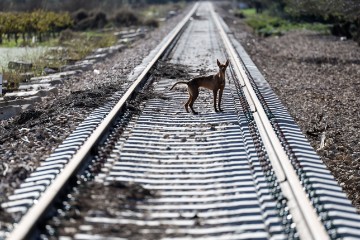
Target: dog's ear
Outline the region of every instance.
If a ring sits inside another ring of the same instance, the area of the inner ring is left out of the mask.
[[[226,64],[226,68],[229,64],[229,59],[227,59],[225,66]]]
[[[221,66],[221,64],[217,58],[217,64],[220,68]]]

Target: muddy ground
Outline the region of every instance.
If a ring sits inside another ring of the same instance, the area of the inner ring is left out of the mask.
[[[360,124],[359,120],[360,114],[360,83],[359,79],[360,73],[360,47],[352,40],[342,41],[337,37],[304,30],[291,31],[279,37],[275,36],[266,38],[256,36],[243,20],[232,16],[229,12],[219,6],[218,10],[237,38],[241,43],[281,100],[321,158],[356,207],[360,212]],[[325,147],[320,150],[321,136],[325,135]]]

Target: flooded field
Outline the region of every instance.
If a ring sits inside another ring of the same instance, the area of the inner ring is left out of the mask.
[[[19,61],[34,61],[39,58],[39,56],[43,54],[46,50],[46,47],[28,47],[8,48],[4,48],[0,47],[0,69],[7,69],[8,63],[10,61],[18,60]]]

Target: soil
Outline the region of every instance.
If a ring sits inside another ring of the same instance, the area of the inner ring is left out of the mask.
[[[243,19],[234,17],[221,7],[217,8],[235,35],[281,100],[321,158],[336,179],[356,208],[360,212],[360,124],[358,120],[360,116],[360,106],[358,100],[360,96],[360,48],[353,40],[341,41],[339,37],[321,34],[313,31],[301,30],[287,32],[282,37],[276,36],[262,38],[255,35],[252,30],[245,24]],[[320,148],[321,138],[324,134],[325,138],[325,146]]]

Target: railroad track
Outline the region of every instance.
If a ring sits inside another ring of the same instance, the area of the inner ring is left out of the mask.
[[[2,232],[0,236],[10,239],[36,238],[57,202],[70,192],[69,188],[77,181],[83,179],[101,184],[105,192],[108,186],[137,189],[130,199],[134,206],[118,209],[115,214],[84,214],[81,225],[75,227],[70,236],[76,239],[175,239],[360,239],[360,218],[332,176],[319,159],[249,57],[207,1],[195,5],[186,17],[130,76],[134,81],[127,91],[117,93],[109,103],[93,112],[15,192],[2,207],[17,216],[18,223],[7,232]],[[185,92],[178,88],[174,91],[168,91],[177,79],[170,79],[163,75],[155,76],[156,69],[160,66],[159,59],[171,66],[185,66],[190,75],[197,75],[200,68],[216,72],[216,59],[231,59],[223,99],[223,113],[214,113],[212,107],[212,97],[209,92],[203,91],[194,105],[201,113],[194,115],[186,113],[182,106],[187,97]],[[126,228],[133,228],[135,236],[125,232]],[[81,196],[81,190],[73,196]],[[115,233],[113,229],[125,229]],[[107,200],[101,203],[106,208]],[[100,231],[103,227],[109,231]]]

